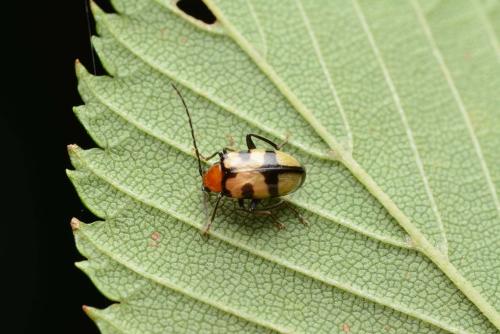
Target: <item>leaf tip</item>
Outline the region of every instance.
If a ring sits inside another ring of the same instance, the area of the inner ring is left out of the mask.
[[[70,222],[70,224],[72,231],[76,231],[80,228],[81,222],[81,221],[74,217],[73,217]]]

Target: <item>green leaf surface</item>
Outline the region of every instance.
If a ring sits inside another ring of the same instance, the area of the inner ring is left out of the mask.
[[[106,14],[93,5],[99,36],[92,41],[109,76],[93,76],[78,64],[79,91],[86,105],[75,108],[75,113],[100,148],[83,149],[71,144],[69,151],[75,170],[67,172],[83,201],[102,221],[89,224],[72,220],[78,250],[88,259],[77,264],[106,296],[117,303],[103,310],[84,308],[104,333],[242,333],[265,332],[294,333],[496,333],[500,327],[500,93],[500,4],[496,1],[315,1],[295,0],[281,1],[205,0],[218,22],[209,26],[182,13],[171,0],[114,0],[118,14]],[[257,133],[279,142],[290,136],[286,149],[307,167],[308,176],[303,188],[287,198],[311,223],[308,227],[299,224],[292,211],[280,208],[275,214],[288,228],[278,232],[267,218],[243,215],[229,198],[220,209],[208,240],[198,233],[206,221],[189,128],[183,108],[169,82],[177,83],[190,108],[201,151],[206,155],[223,148],[232,139],[242,148],[245,133]]]

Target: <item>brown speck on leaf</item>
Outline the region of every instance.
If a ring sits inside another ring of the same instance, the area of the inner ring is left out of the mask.
[[[159,243],[160,237],[161,236],[159,232],[155,231],[151,234],[149,244],[152,247],[157,247]]]
[[[159,232],[156,231],[151,234],[151,239],[155,241],[158,241],[160,239],[160,235]]]
[[[189,39],[185,36],[181,36],[180,38],[180,42],[183,44],[186,44],[188,40]]]
[[[466,52],[465,54],[464,52],[464,59],[466,60],[470,60],[472,58],[470,52]]]
[[[80,223],[81,223],[78,219],[73,217],[70,222],[71,227],[73,231],[75,231],[79,229],[80,227]]]
[[[390,331],[391,329],[392,328],[388,325],[385,325],[384,328],[385,331]]]
[[[342,331],[345,333],[350,333],[350,327],[347,323],[343,323],[342,326]]]
[[[86,305],[82,305],[82,309],[87,315],[89,311],[89,307]]]

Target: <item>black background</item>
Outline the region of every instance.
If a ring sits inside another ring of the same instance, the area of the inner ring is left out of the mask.
[[[72,107],[83,103],[77,94],[74,61],[77,57],[93,73],[93,68],[87,19],[94,32],[93,20],[87,16],[85,0],[35,2],[11,1],[3,5],[1,37],[2,73],[0,131],[2,147],[0,152],[2,208],[0,231],[1,322],[0,329],[1,333],[98,333],[97,329],[82,311],[82,304],[104,307],[110,304],[97,290],[86,276],[73,265],[84,258],[76,251],[69,223],[72,216],[90,223],[96,218],[83,207],[65,173],[65,169],[71,168],[66,149],[67,144],[75,143],[84,148],[95,146],[72,112]],[[196,1],[184,1],[180,7],[189,12],[210,18]],[[96,2],[106,11],[112,11],[111,5],[105,0]],[[97,62],[97,73],[102,75],[103,71]]]

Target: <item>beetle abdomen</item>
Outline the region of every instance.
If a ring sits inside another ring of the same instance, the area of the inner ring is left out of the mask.
[[[254,149],[249,151],[231,152],[224,154],[222,161],[222,167],[224,175],[223,180],[223,191],[226,196],[235,198],[250,199],[263,199],[271,197],[283,196],[294,191],[301,186],[305,179],[305,171],[298,161],[290,155],[280,151],[268,151],[261,149]]]

